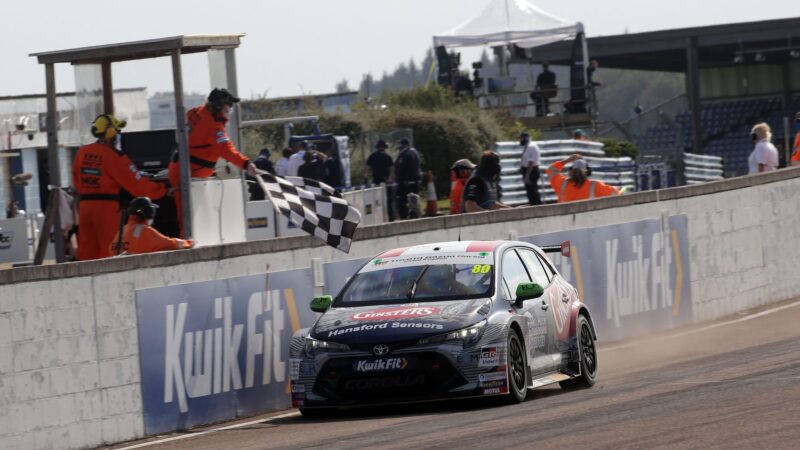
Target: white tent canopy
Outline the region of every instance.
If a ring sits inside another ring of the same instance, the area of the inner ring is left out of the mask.
[[[492,0],[480,15],[445,33],[434,37],[434,47],[443,46],[449,48],[486,45],[491,47],[512,44],[525,48],[535,47],[558,41],[574,38],[576,34],[583,31],[583,25],[579,22],[571,22],[552,15],[542,10],[525,0]]]

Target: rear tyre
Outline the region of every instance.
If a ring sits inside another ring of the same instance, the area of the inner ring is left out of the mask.
[[[323,418],[327,418],[332,417],[337,410],[336,408],[328,408],[324,407],[318,408],[306,408],[300,407],[299,411],[304,418],[314,419]]]
[[[520,403],[524,401],[527,395],[528,379],[527,361],[525,349],[517,333],[512,330],[509,334],[507,342],[507,376],[509,384],[509,392],[508,401],[513,404]]]
[[[590,388],[595,384],[597,375],[597,354],[588,319],[583,315],[579,315],[577,324],[578,334],[577,338],[580,349],[580,363],[581,375],[571,379],[560,382],[560,386],[564,389],[577,389]]]

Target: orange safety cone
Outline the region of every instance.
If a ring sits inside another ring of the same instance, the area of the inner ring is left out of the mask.
[[[437,197],[436,191],[433,179],[432,171],[429,170],[426,174],[427,188],[427,199],[425,216],[430,217],[439,215]]]

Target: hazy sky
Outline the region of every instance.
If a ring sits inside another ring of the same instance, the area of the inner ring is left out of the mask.
[[[5,0],[3,6],[3,25],[0,29],[0,50],[3,60],[0,76],[0,96],[44,92],[44,70],[28,53],[187,34],[247,33],[236,55],[240,95],[247,97],[266,95],[270,97],[331,92],[338,81],[346,77],[355,88],[365,72],[377,77],[413,57],[419,61],[432,43],[432,35],[451,29],[479,13],[490,0],[216,0],[137,0],[118,2],[40,0],[36,2]],[[605,35],[673,28],[800,16],[800,0],[762,0],[757,2],[738,0],[608,0],[530,0],[534,5],[563,18],[583,22],[589,36]],[[114,64],[115,87],[146,86],[150,92],[172,89],[169,58]],[[184,56],[184,77],[186,90],[206,93],[210,88],[205,55]],[[74,88],[73,70],[69,65],[57,65],[57,89],[65,92]],[[466,53],[461,62],[469,63],[474,57]]]

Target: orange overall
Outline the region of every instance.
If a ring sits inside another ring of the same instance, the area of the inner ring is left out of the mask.
[[[80,201],[79,208],[78,260],[89,260],[109,257],[108,244],[118,232],[120,223],[120,211],[119,196],[122,188],[135,196],[146,196],[155,199],[165,196],[167,190],[165,186],[151,181],[141,175],[136,167],[126,155],[105,143],[99,141],[80,148],[73,162],[73,184],[79,194]]]
[[[564,165],[561,161],[557,161],[550,166],[546,171],[547,176],[549,177],[550,183],[556,194],[558,203],[568,202],[608,196],[619,195],[619,189],[599,181],[587,179],[580,187],[576,186],[574,182],[570,182],[565,176],[559,173],[563,169]]]
[[[127,223],[123,228],[121,252],[125,254],[139,254],[181,249],[188,247],[187,242],[181,239],[167,237],[162,234],[147,224],[141,219],[137,217],[130,217]],[[117,252],[117,248],[118,238],[116,235],[109,246],[109,251],[114,256]]]
[[[204,105],[190,110],[187,114],[187,120],[190,128],[188,140],[190,159],[191,178],[207,178],[213,175],[217,159],[222,158],[243,169],[249,160],[246,156],[238,152],[225,130],[226,118],[222,115],[213,113],[208,106]],[[183,236],[182,225],[182,209],[180,189],[180,173],[178,161],[175,157],[168,167],[169,179],[174,192],[179,224]]]
[[[800,132],[798,132],[795,137],[795,138],[793,146],[793,153],[791,157],[791,161],[792,163],[796,162],[800,162]]]

